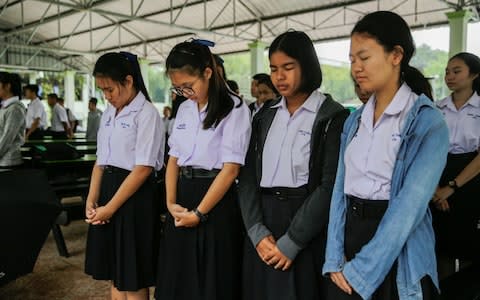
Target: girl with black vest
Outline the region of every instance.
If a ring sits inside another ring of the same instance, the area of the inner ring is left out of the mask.
[[[246,161],[239,178],[239,195],[242,214],[248,235],[244,243],[243,299],[270,299],[307,300],[323,299],[320,273],[323,260],[326,229],[330,201],[336,170],[342,126],[349,112],[329,96],[318,91],[322,81],[322,72],[311,40],[304,32],[288,31],[277,37],[269,48],[269,56],[272,82],[282,97],[266,103],[253,119],[252,135]]]

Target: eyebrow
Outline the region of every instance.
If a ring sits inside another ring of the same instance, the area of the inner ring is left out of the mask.
[[[290,66],[295,64],[295,62],[288,62],[279,66],[281,67],[285,67]],[[278,66],[270,64],[270,67],[278,67]]]
[[[351,53],[349,53],[350,58],[351,57],[355,55],[357,55],[357,56],[366,52],[368,52],[368,50],[364,49],[362,49],[353,54]]]

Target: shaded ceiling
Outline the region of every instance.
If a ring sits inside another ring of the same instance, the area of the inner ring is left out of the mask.
[[[3,0],[0,6],[0,66],[14,65],[20,68],[54,70],[76,69],[85,71],[90,69],[99,54],[109,51],[127,50],[146,58],[153,63],[163,62],[172,46],[191,37],[207,38],[216,42],[213,52],[221,54],[248,50],[248,44],[256,40],[262,40],[268,44],[279,34],[290,28],[304,31],[315,41],[338,39],[346,37],[357,20],[366,13],[377,10],[390,10],[402,15],[412,28],[433,27],[448,24],[445,13],[461,9],[469,9],[473,12],[474,20],[478,22],[479,0],[466,1],[422,0],[388,0],[366,1],[357,0],[345,1],[320,0],[123,0]]]

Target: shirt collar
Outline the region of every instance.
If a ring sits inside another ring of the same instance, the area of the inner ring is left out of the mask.
[[[405,108],[407,104],[407,99],[409,99],[412,93],[412,91],[410,87],[405,83],[403,83],[399,89],[390,103],[385,110],[384,113],[390,115],[396,115],[403,111]]]
[[[18,96],[14,96],[14,97],[9,98],[1,101],[1,108],[5,108],[9,106],[11,104],[17,101],[19,101],[19,97]]]
[[[471,105],[478,108],[480,107],[480,95],[475,92],[474,92],[472,96],[467,102],[468,105]]]
[[[452,95],[450,93],[450,95],[446,97],[438,103],[438,107],[442,108],[446,107],[454,111],[458,111],[453,101]],[[464,105],[465,106],[470,105],[476,107],[480,107],[480,96],[475,91],[472,96],[469,99]]]
[[[317,90],[314,90],[309,96],[303,104],[301,105],[300,109],[304,109],[311,112],[316,113],[323,102],[325,100],[326,96]],[[282,95],[281,101],[275,105],[271,106],[271,108],[276,108],[287,109],[286,102],[286,98]]]
[[[147,101],[145,97],[142,92],[138,92],[137,94],[131,102],[123,108],[119,115],[125,115],[131,112],[135,112],[141,109],[145,102]]]

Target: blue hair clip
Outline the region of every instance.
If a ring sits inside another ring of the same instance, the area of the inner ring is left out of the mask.
[[[190,42],[193,43],[209,47],[213,47],[215,46],[215,42],[209,40],[203,39],[198,39],[192,38]]]

